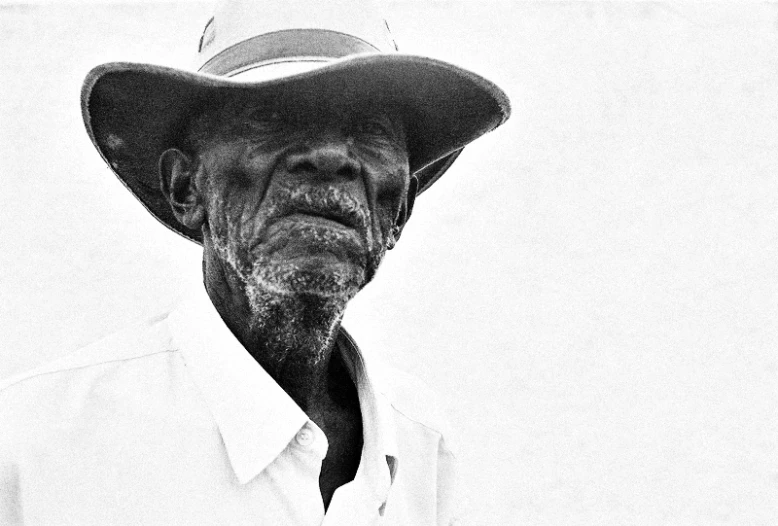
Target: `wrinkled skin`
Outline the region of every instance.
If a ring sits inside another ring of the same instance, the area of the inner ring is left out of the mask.
[[[416,192],[415,179],[409,176],[407,146],[400,114],[389,107],[368,108],[348,103],[338,104],[318,99],[289,102],[233,100],[209,109],[194,120],[184,145],[164,151],[160,160],[161,184],[180,223],[203,232],[205,286],[220,315],[245,348],[329,436],[330,452],[322,465],[321,485],[325,506],[336,488],[354,477],[361,447],[361,420],[355,387],[333,347],[346,303],[373,278],[386,250],[394,246],[410,214]]]

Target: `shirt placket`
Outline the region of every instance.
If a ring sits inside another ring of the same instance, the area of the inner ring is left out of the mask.
[[[381,517],[379,513],[379,505],[371,491],[366,486],[363,480],[355,479],[355,480],[339,488],[335,493],[323,521],[321,526],[365,526],[379,524]]]
[[[290,492],[288,505],[294,510],[298,520],[293,524],[319,526],[324,518],[324,508],[319,484],[322,462],[328,452],[328,441],[322,430],[312,421],[308,421],[295,435],[288,448],[295,460],[294,463],[297,467],[299,483],[291,485],[286,488]]]

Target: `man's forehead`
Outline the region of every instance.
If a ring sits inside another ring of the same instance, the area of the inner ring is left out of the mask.
[[[355,119],[382,116],[401,123],[406,113],[401,105],[393,101],[377,99],[370,100],[341,97],[336,98],[308,96],[258,96],[248,96],[232,97],[221,100],[210,101],[196,113],[203,118],[214,121],[224,121],[243,118],[254,118],[263,116],[294,117],[305,120],[324,119]]]

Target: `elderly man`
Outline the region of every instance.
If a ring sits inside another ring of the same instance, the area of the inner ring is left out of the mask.
[[[339,324],[349,300],[373,278],[386,250],[395,246],[413,209],[415,198],[445,171],[464,145],[503,122],[508,117],[508,101],[498,87],[471,73],[437,60],[398,54],[385,26],[362,2],[282,3],[226,1],[208,24],[199,45],[200,70],[196,73],[149,65],[116,63],[97,67],[86,79],[83,92],[84,117],[90,137],[113,170],[149,211],[169,227],[203,246],[203,286],[175,311],[102,340],[59,362],[8,381],[0,393],[0,524],[408,524],[452,524],[456,518],[454,459],[432,396],[415,381],[364,356]]]

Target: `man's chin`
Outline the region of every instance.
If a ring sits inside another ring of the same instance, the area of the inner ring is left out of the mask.
[[[339,301],[349,301],[364,286],[366,279],[365,269],[348,262],[342,262],[324,254],[320,257],[310,258],[300,258],[296,260],[260,264],[256,265],[247,285],[257,293],[281,295],[304,295]]]

